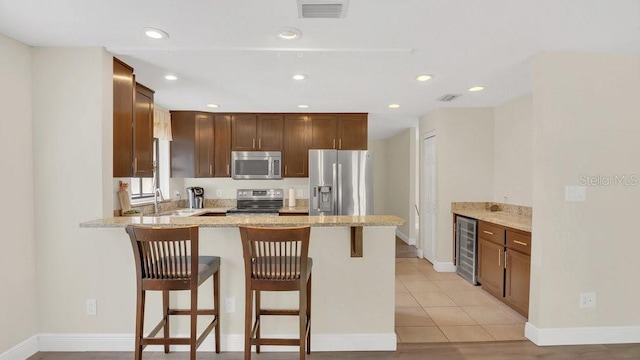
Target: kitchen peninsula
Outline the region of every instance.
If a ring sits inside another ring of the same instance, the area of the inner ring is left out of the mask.
[[[394,330],[395,246],[395,229],[404,222],[396,216],[377,215],[357,216],[252,216],[242,217],[208,216],[171,216],[143,216],[106,218],[80,224],[87,238],[100,256],[99,264],[94,269],[96,277],[106,280],[95,296],[101,305],[100,317],[104,317],[103,332],[120,335],[132,333],[134,328],[135,283],[133,258],[128,237],[123,228],[131,223],[159,226],[173,226],[196,225],[200,226],[200,250],[203,255],[221,256],[221,296],[223,305],[221,319],[223,351],[242,351],[243,338],[244,274],[242,251],[238,226],[312,226],[309,255],[314,259],[312,310],[313,314],[311,351],[396,350],[396,338]],[[267,319],[262,326],[263,336],[285,337],[297,334],[296,317],[280,319]],[[278,293],[265,293],[263,303],[270,307],[298,307],[296,294]],[[354,229],[361,229],[361,257],[352,257]],[[180,335],[188,332],[188,322],[177,319],[173,328]],[[156,313],[153,307],[160,307],[160,297],[148,299],[151,314]],[[187,304],[188,294],[178,294],[172,301]],[[203,345],[204,352],[213,349],[213,341],[208,338]],[[206,290],[201,295],[201,301],[209,301],[211,296]],[[147,331],[155,320],[150,318]],[[209,212],[216,209],[202,209]]]

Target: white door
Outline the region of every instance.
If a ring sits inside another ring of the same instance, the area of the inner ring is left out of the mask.
[[[421,219],[423,219],[422,230],[424,235],[423,242],[424,258],[433,263],[435,259],[436,220],[436,148],[435,146],[436,138],[434,134],[429,134],[424,138],[423,149],[424,176],[423,187],[425,195],[422,208],[424,213]]]

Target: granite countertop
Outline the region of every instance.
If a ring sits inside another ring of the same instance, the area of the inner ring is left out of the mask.
[[[248,225],[253,226],[300,226],[309,225],[313,227],[350,226],[398,226],[403,224],[404,220],[396,216],[388,215],[342,216],[241,216],[237,217],[217,216],[196,216],[207,212],[218,213],[224,213],[229,208],[205,208],[203,209],[179,209],[173,210],[167,214],[162,214],[158,216],[128,216],[99,219],[81,223],[80,228],[122,228],[134,224],[144,225],[177,226],[197,225],[201,227],[235,227]],[[289,209],[293,212],[307,212],[306,208]]]
[[[497,204],[501,211],[489,211],[489,207],[495,203],[479,203],[452,203],[452,213],[459,215],[476,219],[527,232],[531,232],[532,216],[532,212],[531,207],[512,205]]]
[[[302,206],[290,207],[284,206],[280,211],[280,213],[300,213],[304,214],[309,212],[309,210],[308,206]]]

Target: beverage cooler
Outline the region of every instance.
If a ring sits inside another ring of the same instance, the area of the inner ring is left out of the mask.
[[[478,285],[477,280],[478,269],[477,264],[478,257],[477,250],[477,220],[460,216],[456,216],[456,255],[457,263],[456,272],[467,281],[474,285]]]

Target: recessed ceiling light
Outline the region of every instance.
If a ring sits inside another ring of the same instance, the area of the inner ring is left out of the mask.
[[[145,28],[145,32],[146,36],[147,36],[154,39],[160,39],[167,38],[170,36],[164,31],[159,29],[153,28]]]
[[[398,104],[391,104],[387,106],[390,108],[393,109],[399,108],[401,106]]]
[[[303,74],[296,74],[291,77],[295,80],[303,80],[307,78],[307,76]]]
[[[165,75],[165,79],[170,81],[174,81],[178,79],[175,75]]]
[[[304,109],[309,108],[309,105],[301,104],[297,106],[299,107],[298,108]]]
[[[286,27],[286,28],[281,29],[276,35],[277,38],[285,40],[293,40],[297,39],[301,37],[301,33],[299,29],[290,27]]]
[[[426,81],[430,80],[433,77],[430,75],[426,74],[422,74],[415,77],[415,80],[423,82]]]
[[[220,106],[217,104],[211,104],[213,103],[205,105],[210,108],[217,108]]]
[[[470,88],[469,87],[468,91],[474,92],[483,90],[485,88],[482,86],[475,86]]]

